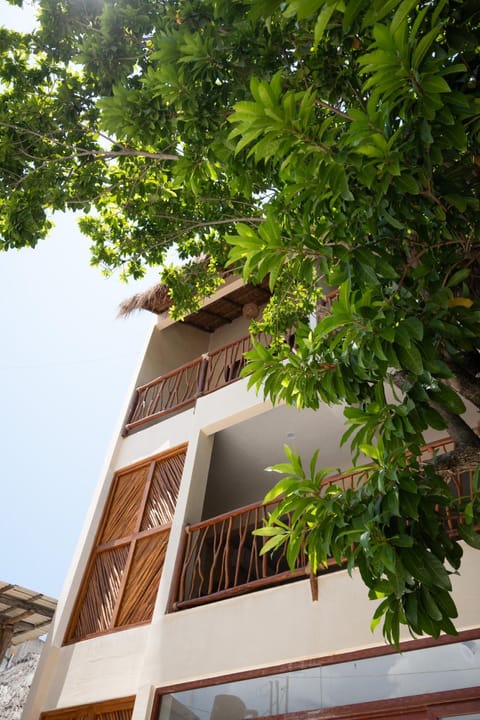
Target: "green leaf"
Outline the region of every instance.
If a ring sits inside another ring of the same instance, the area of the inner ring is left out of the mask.
[[[329,2],[327,0],[324,4],[317,18],[314,29],[314,47],[317,47],[321,40],[332,16],[340,2]]]
[[[420,375],[423,371],[423,363],[421,355],[416,345],[412,343],[407,347],[400,345],[396,342],[394,346],[402,367],[416,375]]]
[[[470,525],[459,524],[457,529],[460,536],[467,544],[476,549],[480,549],[480,533],[476,532]]]
[[[426,588],[422,588],[421,594],[421,598],[425,609],[428,614],[433,620],[438,621],[442,620],[443,615],[434,599],[432,595]]]
[[[441,93],[452,92],[450,87],[444,78],[438,75],[426,75],[419,81],[423,91],[427,93]]]
[[[367,6],[370,0],[350,0],[345,7],[343,21],[343,28],[345,32],[349,31],[352,25],[360,13],[363,7]]]
[[[380,460],[379,452],[378,448],[370,444],[363,443],[359,445],[359,450],[365,455],[375,460]]]
[[[413,338],[418,341],[422,341],[424,333],[424,327],[422,322],[416,317],[411,316],[406,318],[403,322],[403,326],[411,336]]]
[[[413,194],[417,194],[420,190],[419,185],[417,181],[414,176],[406,173],[403,173],[395,179],[395,184],[401,192],[405,192]],[[421,139],[425,142],[425,140]]]
[[[449,279],[447,286],[450,287],[454,287],[458,285],[468,278],[471,274],[470,268],[462,268],[454,273]]]
[[[386,221],[389,225],[395,229],[399,230],[403,230],[404,229],[404,225],[402,222],[385,210],[383,210],[383,216]]]
[[[286,542],[287,537],[284,533],[280,533],[272,537],[263,545],[260,551],[260,555],[262,556],[270,552],[275,550],[279,547]]]
[[[437,389],[433,389],[429,391],[430,396],[437,402],[439,403],[449,411],[459,415],[465,412],[465,405],[457,393],[449,386],[443,383],[439,383]]]
[[[428,426],[440,431],[445,429],[447,427],[446,422],[442,417],[435,409],[428,405],[421,406],[421,412]]]
[[[418,4],[418,0],[404,0],[400,4],[394,16],[390,26],[390,30],[392,34],[396,32],[405,22],[407,17]]]
[[[418,70],[425,56],[441,32],[441,27],[438,25],[421,38],[417,45],[413,50],[411,64],[413,70]]]

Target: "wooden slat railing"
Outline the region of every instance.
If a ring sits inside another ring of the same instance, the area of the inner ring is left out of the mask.
[[[243,354],[252,348],[252,341],[250,336],[245,336],[239,340],[235,341],[212,352],[207,355],[208,360],[206,368],[202,390],[202,395],[216,390],[238,379],[245,363]]]
[[[124,431],[126,434],[142,425],[158,420],[163,416],[194,404],[196,398],[219,389],[239,379],[244,363],[244,353],[252,348],[252,340],[250,334],[212,352],[207,353],[176,369],[137,388],[127,418]],[[336,290],[328,294],[317,306],[317,320],[327,313],[337,294]],[[257,337],[262,342],[267,344],[271,341],[266,335],[262,334]],[[292,347],[294,337],[293,330],[288,339]]]
[[[182,553],[174,584],[176,588],[169,610],[178,610],[267,587],[284,583],[308,575],[306,554],[301,550],[294,571],[290,570],[286,558],[286,548],[282,547],[274,552],[260,556],[260,550],[268,538],[252,535],[252,531],[263,526],[265,520],[277,502],[268,503],[258,502],[186,527]],[[366,470],[352,473],[342,474],[330,478],[323,485],[338,484],[344,489],[357,487],[364,482]],[[336,569],[333,561],[328,569]]]
[[[125,428],[126,433],[144,424],[157,420],[163,416],[194,404],[196,399],[238,380],[244,364],[244,353],[253,347],[250,334],[228,344],[210,353],[205,354],[182,366],[137,388]]]
[[[194,403],[196,397],[200,393],[203,357],[200,357],[156,379],[137,388],[135,398],[125,428],[127,432],[145,423],[156,420],[166,414],[183,408]]]
[[[268,538],[252,535],[252,531],[263,526],[265,520],[277,501],[266,505],[258,502],[186,527],[172,588],[169,611],[179,610],[291,581],[309,574],[305,553],[301,550],[294,571],[289,570],[285,555],[285,547],[260,557],[260,550]],[[329,477],[321,486],[325,488],[335,483],[344,489],[360,487],[368,475],[368,469]],[[473,494],[473,472],[465,472],[452,479],[455,493],[459,497]],[[453,448],[453,442],[448,439],[435,442],[426,446],[423,458],[428,459],[436,453],[447,452]],[[453,532],[458,518],[446,512],[446,523]],[[328,567],[319,572],[334,571],[342,568],[332,560]]]

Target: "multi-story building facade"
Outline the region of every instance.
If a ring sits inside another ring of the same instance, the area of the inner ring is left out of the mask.
[[[341,408],[323,406],[318,412],[272,406],[247,389],[247,380],[240,377],[243,353],[248,347],[248,320],[268,299],[267,288],[246,286],[231,277],[218,294],[182,323],[172,322],[162,293],[157,291],[137,302],[159,314],[129,398],[129,408],[111,450],[90,513],[23,716],[24,720],[233,720],[256,718],[295,720],[327,718],[480,718],[480,579],[478,554],[466,547],[461,575],[453,577],[459,636],[413,640],[405,633],[400,654],[384,643],[380,630],[370,632],[370,621],[374,608],[359,577],[333,565],[313,579],[300,559],[298,568],[291,573],[281,552],[259,556],[262,539],[250,532],[261,525],[267,511],[261,500],[273,481],[264,468],[283,459],[283,443],[295,446],[306,459],[319,446],[322,465],[338,468],[337,483],[362,482],[355,474],[341,475],[351,460],[337,442],[344,429]]]

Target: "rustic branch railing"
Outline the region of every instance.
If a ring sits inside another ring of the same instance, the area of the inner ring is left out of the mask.
[[[127,431],[146,423],[157,419],[169,412],[183,408],[194,402],[199,391],[202,366],[202,357],[200,357],[144,385],[137,388],[133,405],[126,426]]]
[[[169,413],[174,412],[194,404],[197,398],[221,388],[239,379],[240,373],[244,365],[244,353],[252,347],[251,335],[240,339],[202,356],[156,379],[137,388],[125,428],[126,433],[146,423],[154,421]]]
[[[237,380],[244,365],[244,353],[252,348],[252,340],[250,334],[216,350],[205,354],[182,366],[137,388],[128,413],[124,431],[125,434],[138,427],[156,420],[169,413],[174,412],[194,404],[196,398],[221,388]],[[335,289],[318,302],[316,312],[317,322],[328,313],[333,301],[339,292]],[[267,346],[271,339],[262,333],[257,338]],[[294,342],[294,329],[286,336],[291,348]]]
[[[277,551],[260,556],[260,550],[268,538],[252,535],[254,529],[262,527],[267,516],[275,505],[277,501],[266,505],[258,502],[186,527],[176,572],[173,582],[169,611],[179,610],[238,595],[266,587],[278,585],[308,575],[307,558],[301,550],[295,568],[292,572],[288,567],[285,547],[280,547]],[[326,487],[335,484],[345,489],[361,486],[368,475],[368,469],[329,477],[321,487]],[[459,497],[471,495],[473,491],[473,472],[466,472],[452,479],[454,493]],[[448,439],[435,442],[426,446],[423,457],[427,460],[436,453],[447,452],[453,448],[453,442]],[[447,525],[453,531],[458,518],[448,512],[446,516]],[[321,572],[340,570],[341,566],[332,561]]]
[[[186,527],[181,558],[173,584],[176,589],[169,610],[174,611],[280,584],[309,575],[306,555],[301,550],[294,571],[289,569],[284,546],[273,552],[260,556],[260,550],[268,538],[253,535],[252,531],[263,526],[266,518],[275,505],[276,501],[266,505],[259,502]],[[338,475],[328,479],[324,485],[338,484],[344,489],[356,487],[364,482],[366,470]],[[332,561],[324,571],[340,568]]]
[[[259,502],[185,528],[183,559],[176,580],[177,589],[170,610],[178,610],[240,594],[305,575],[306,559],[301,552],[297,570],[289,571],[285,556],[285,547],[274,553],[260,555],[260,551],[266,539],[252,534],[253,529],[261,527],[272,507]]]

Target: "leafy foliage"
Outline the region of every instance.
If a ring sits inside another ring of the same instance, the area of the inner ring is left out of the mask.
[[[80,228],[92,239],[92,263],[138,278],[147,266],[163,266],[168,249],[175,247],[184,266],[164,270],[178,317],[193,308],[202,294],[213,292],[220,282],[219,271],[232,266],[250,282],[269,277],[273,300],[251,332],[265,331],[273,338],[269,348],[257,343],[248,355],[249,383],[274,401],[318,409],[321,403],[344,403],[347,429],[342,441],[350,443],[354,460],[364,453],[376,462],[365,485],[350,491],[320,490],[323,474],[306,476],[291,453],[284,500],[297,518],[290,528],[282,525],[280,509],[264,531],[274,543],[288,541],[290,559],[305,542],[313,569],[331,555],[359,568],[372,597],[383,599],[375,613],[389,642],[398,642],[400,625],[405,624],[415,633],[454,632],[449,574],[460,567],[460,546],[445,533],[441,512],[453,501],[445,473],[480,465],[480,440],[462,417],[466,399],[480,409],[480,369],[479,160],[480,100],[478,91],[480,16],[475,0],[164,0],[87,0],[38,0],[40,28],[28,36],[0,29],[0,246],[4,249],[33,245],[48,233],[54,211],[81,210]],[[455,452],[426,466],[416,461],[428,428],[448,431],[458,444]],[[459,534],[466,543],[479,547],[477,499],[466,502]],[[295,353],[283,338],[295,328]],[[191,262],[206,255],[209,263]]]
[[[471,527],[480,499],[478,489],[474,500],[459,497],[453,501],[448,483],[438,476],[432,466],[421,467],[416,460],[398,457],[396,465],[384,461],[378,448],[363,447],[376,461],[373,465],[357,468],[355,487],[345,487],[342,482],[328,479],[328,470],[316,471],[316,454],[312,459],[309,473],[305,473],[300,456],[289,448],[285,448],[289,462],[273,466],[272,470],[282,474],[282,478],[266,497],[266,501],[279,500],[269,519],[269,525],[255,533],[269,537],[262,549],[262,555],[287,542],[287,558],[292,568],[300,551],[306,551],[313,574],[332,559],[352,573],[354,567],[358,568],[372,600],[380,600],[371,623],[372,630],[383,620],[383,633],[390,643],[399,645],[401,624],[407,624],[412,634],[426,633],[437,638],[442,631],[451,634],[457,633],[451,619],[457,618],[457,610],[450,594],[452,587],[450,577],[460,566],[462,551],[460,544],[449,534],[446,524],[439,522],[439,517],[469,509],[469,520],[461,528],[461,537],[478,548],[478,536]]]

